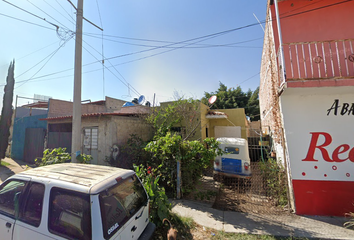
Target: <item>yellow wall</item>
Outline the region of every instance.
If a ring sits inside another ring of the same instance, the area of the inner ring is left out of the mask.
[[[206,139],[206,128],[208,128],[208,137],[215,137],[215,133],[214,132],[215,126],[240,126],[241,128],[241,137],[247,140],[248,132],[248,123],[246,117],[245,112],[243,108],[231,109],[221,109],[211,110],[214,111],[223,112],[227,114],[228,118],[226,119],[206,119],[206,112],[207,114],[209,108],[206,105],[202,104],[205,106],[201,107],[202,111],[201,112],[202,126],[201,130],[202,134],[202,139]]]

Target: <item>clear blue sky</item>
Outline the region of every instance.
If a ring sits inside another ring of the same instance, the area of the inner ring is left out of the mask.
[[[185,97],[202,98],[205,92],[217,91],[220,81],[229,87],[241,86],[243,91],[254,90],[259,84],[259,75],[264,32],[260,25],[243,28],[242,27],[257,23],[254,13],[260,21],[265,20],[267,0],[242,1],[238,0],[181,0],[177,1],[157,0],[148,1],[120,0],[84,0],[84,17],[104,29],[104,33],[84,20],[83,37],[82,100],[90,99],[94,101],[101,100],[106,96],[129,101],[143,94],[151,103],[155,92],[157,102],[174,100],[174,92]],[[73,100],[74,57],[75,39],[74,34],[76,17],[74,9],[67,0],[7,0],[28,13],[0,0],[0,94],[1,100],[10,60],[15,59],[15,95],[31,98],[36,94],[48,96],[58,99]],[[26,104],[32,100],[19,99],[18,105]],[[50,22],[59,26],[59,36]],[[77,0],[72,0],[73,4],[77,6]],[[105,58],[104,67],[100,61]],[[238,28],[242,29],[226,32]]]

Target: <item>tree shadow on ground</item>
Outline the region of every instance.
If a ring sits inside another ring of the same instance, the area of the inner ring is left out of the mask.
[[[214,209],[209,205],[197,203],[197,202],[183,200],[173,201],[173,206],[180,205],[187,210],[181,214],[188,214],[195,219],[197,223],[211,228],[211,225],[205,225],[209,222],[220,222],[214,226],[222,226],[222,230],[226,232],[236,232],[238,233],[270,235],[282,237],[301,237],[313,239],[352,239],[353,231],[348,229],[344,229],[339,223],[333,225],[333,222],[338,221],[338,218],[331,222],[325,221],[325,218],[317,219],[317,217],[304,217],[293,214],[275,215],[243,213],[241,212],[225,211]],[[207,218],[209,219],[197,219],[198,217]],[[205,224],[199,222],[203,220]]]

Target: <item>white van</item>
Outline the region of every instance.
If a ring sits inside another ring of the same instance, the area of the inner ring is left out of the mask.
[[[219,138],[215,139],[219,142],[219,147],[226,153],[221,156],[217,156],[214,161],[214,168],[213,175],[215,180],[221,179],[224,177],[242,178],[247,179],[251,177],[251,173],[250,164],[251,162],[249,156],[248,143],[245,139],[241,138],[232,138],[222,137],[224,138]]]
[[[149,221],[149,201],[147,193],[134,171],[105,166],[86,164],[63,163],[36,168],[19,173],[6,180],[0,187],[0,235],[2,240],[17,240],[32,239],[41,240],[66,239],[95,240],[112,239],[116,240],[135,239],[150,239],[154,233],[155,225]]]

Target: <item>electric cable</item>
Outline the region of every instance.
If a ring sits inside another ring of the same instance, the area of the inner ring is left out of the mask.
[[[185,48],[208,48],[225,47],[244,48],[260,48],[262,47],[250,46],[233,46],[239,44],[246,43],[262,39],[264,38],[262,37],[258,38],[245,41],[232,43],[222,44],[214,44],[216,45],[210,44],[193,44],[191,45],[196,45],[196,47],[182,47]],[[168,47],[152,45],[139,44],[126,42],[114,40],[106,38],[106,39],[103,40],[107,41],[114,42],[123,44],[137,46],[153,48],[159,48],[157,47],[164,48],[178,48],[176,47]],[[96,38],[100,38],[90,34],[84,33],[84,35],[89,37]],[[171,43],[171,44],[176,42],[161,41],[157,41],[155,42]]]
[[[102,61],[102,73],[103,89],[103,99],[105,96],[105,73],[104,68],[105,70],[104,66],[105,62],[104,61],[104,47],[103,34],[103,30],[101,32],[101,47],[102,53],[101,51]],[[98,1],[99,0],[96,0],[97,10],[98,8],[98,13],[100,21],[101,27],[103,29],[103,25],[101,15],[99,6]]]
[[[15,87],[14,89],[16,89],[22,86],[32,79],[37,73],[41,71],[52,58],[65,44],[67,42],[72,38],[67,39],[64,43],[63,43],[58,47],[60,48],[58,48],[48,56],[45,58],[49,58],[48,59],[43,65],[36,73],[32,75],[32,77],[27,80],[21,83],[23,84],[20,85]],[[41,61],[40,61],[41,63],[44,59]],[[25,71],[27,72],[30,70]],[[32,66],[31,70],[33,68]],[[25,73],[21,74],[22,75]],[[38,65],[37,63],[36,65]]]
[[[102,63],[102,66],[103,64],[104,68],[108,68],[106,69],[114,75],[112,76],[114,76],[128,88],[130,88],[128,87],[132,85],[128,83],[128,82],[116,68],[111,64],[112,66],[117,72],[125,81],[124,83],[117,75],[116,75],[106,66]],[[82,46],[88,53],[99,61],[94,55],[83,46]],[[141,95],[133,86],[132,88],[137,95],[139,96]],[[90,45],[87,42],[83,41],[84,42],[97,52],[100,53]],[[110,62],[109,60],[108,62]]]
[[[33,6],[46,15],[52,19],[64,28],[68,29],[67,27],[55,19],[50,15],[37,6],[29,0],[26,1],[28,2]]]
[[[33,25],[44,28],[51,30],[52,30],[54,29],[41,25],[31,22],[21,19],[7,15],[6,14],[0,13],[1,16],[3,16],[16,20],[27,23]]]
[[[75,25],[75,20],[73,16],[62,6],[58,0],[55,0],[60,7],[64,10],[71,19],[72,20],[74,21],[70,21],[68,18],[67,20],[71,22],[71,23]]]
[[[70,22],[75,25],[75,21],[74,23],[71,19],[69,19],[65,16],[59,11],[46,1],[44,0],[45,3],[49,6],[55,11],[63,17]],[[59,5],[61,6],[60,3]]]
[[[5,0],[1,0],[4,2],[10,5],[23,11],[35,17],[45,21],[46,22],[54,26],[55,26],[58,30],[59,26],[51,22],[50,22],[44,18],[42,18],[22,8],[17,6],[16,5],[9,2]]]

